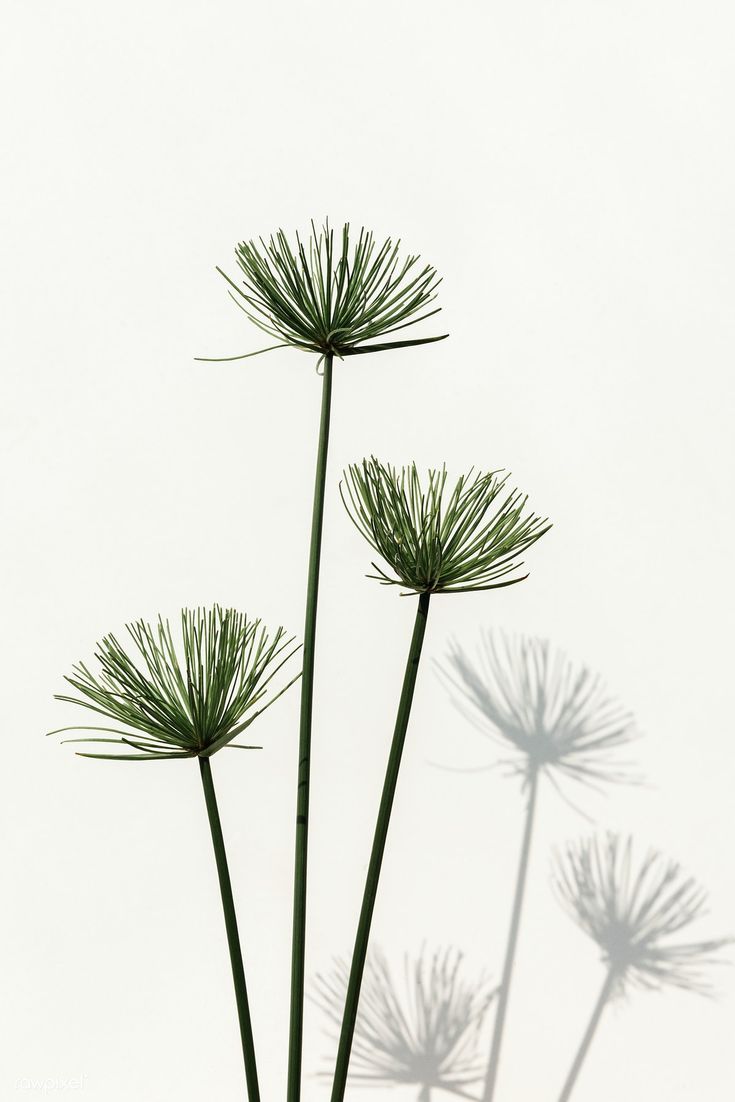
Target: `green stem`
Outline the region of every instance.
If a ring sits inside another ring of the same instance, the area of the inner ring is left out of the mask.
[[[288,1102],[299,1102],[301,1089],[305,962],[309,789],[315,647],[318,593],[331,403],[333,355],[328,353],[324,358],[321,411],[309,556],[303,649],[297,787],[291,985],[287,1096]]]
[[[428,613],[430,593],[422,593],[419,598],[414,627],[377,819],[348,982],[331,1097],[331,1102],[343,1102],[346,1086],[350,1057],[371,925],[384,851],[414,691]]]
[[[558,1102],[568,1102],[597,1029],[604,1010],[614,990],[618,976],[617,969],[611,968],[607,974],[590,1019],[562,1090]]]
[[[517,875],[514,899],[501,983],[496,1010],[490,1054],[483,1095],[483,1102],[492,1102],[495,1092],[507,1009],[511,985],[529,864],[538,787],[538,770],[534,767],[530,773],[525,825]]]
[[[237,1005],[249,1102],[259,1102],[260,1097],[254,1043],[242,956],[226,853],[209,758],[199,757],[199,764],[212,837],[219,881]]]

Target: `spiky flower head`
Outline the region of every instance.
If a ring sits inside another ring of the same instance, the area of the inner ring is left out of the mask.
[[[553,648],[548,640],[524,636],[515,637],[489,631],[482,636],[477,658],[473,661],[456,642],[452,642],[446,665],[440,671],[456,695],[455,702],[480,731],[514,752],[507,764],[527,781],[534,773],[545,772],[554,784],[566,778],[594,786],[604,782],[621,782],[635,779],[623,763],[616,760],[616,752],[637,736],[633,716],[609,695],[600,677],[585,666],[576,666],[563,651]]]
[[[616,976],[616,994],[623,994],[630,987],[657,989],[667,985],[708,994],[711,989],[702,970],[718,960],[718,952],[731,942],[730,938],[682,942],[673,938],[705,913],[706,894],[693,878],[686,875],[679,864],[650,849],[640,861],[634,862],[632,839],[611,833],[603,837],[592,837],[569,845],[555,870],[554,885],[561,902],[577,924],[600,948],[603,960]]]
[[[159,619],[154,626],[142,620],[126,625],[133,647],[126,649],[112,633],[104,637],[97,647],[96,656],[100,669],[95,674],[82,662],[73,667],[73,673],[65,679],[79,695],[57,695],[55,699],[77,704],[121,726],[76,725],[51,732],[96,731],[98,736],[64,740],[74,742],[118,744],[127,753],[85,752],[80,756],[118,760],[148,760],[211,756],[238,736],[297,679],[298,675],[274,691],[270,683],[297,650],[281,626],[271,634],[258,619],[250,619],[245,613],[218,607],[181,611],[181,639],[177,646],[168,620]]]
[[[519,557],[551,527],[548,521],[526,511],[526,497],[517,490],[506,490],[507,476],[498,472],[461,474],[451,491],[447,486],[447,470],[430,470],[423,484],[415,464],[398,470],[373,458],[347,468],[339,490],[350,518],[368,542],[384,558],[393,575],[374,562],[375,580],[419,593],[448,593],[498,588],[519,582],[527,575],[509,577],[523,565]]]
[[[350,1078],[357,1083],[390,1086],[415,1084],[421,1087],[459,1091],[480,1079],[485,1066],[478,1052],[478,1042],[487,1011],[496,993],[484,977],[462,975],[462,954],[451,948],[428,954],[423,951],[415,960],[405,955],[403,985],[398,985],[384,956],[379,950],[369,957],[363,982],[353,1045]],[[317,977],[315,999],[336,1029],[340,1027],[349,971],[345,962],[338,961],[330,975]]]
[[[310,235],[306,245],[296,233],[294,245],[280,229],[266,241],[262,238],[239,243],[235,251],[242,278],[238,282],[217,268],[229,285],[229,295],[255,325],[279,342],[270,348],[289,346],[324,356],[330,353],[339,357],[437,341],[445,336],[366,344],[415,324],[439,312],[440,307],[428,308],[435,300],[439,280],[433,266],[420,264],[418,255],[400,256],[400,241],[386,240],[378,247],[372,232],[362,229],[352,242],[349,224],[345,224],[335,245],[335,233],[327,224],[319,231],[312,222]]]

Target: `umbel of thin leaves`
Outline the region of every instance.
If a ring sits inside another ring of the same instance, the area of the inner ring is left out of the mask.
[[[57,695],[57,699],[76,704],[120,726],[94,724],[64,728],[60,731],[87,730],[99,732],[103,737],[84,737],[66,741],[116,744],[126,752],[85,752],[81,756],[119,760],[147,760],[208,757],[234,741],[296,678],[274,690],[272,682],[297,649],[282,627],[271,633],[261,622],[233,609],[182,610],[178,645],[167,619],[150,624],[142,620],[126,625],[129,638],[127,647],[110,633],[97,645],[97,672],[80,662],[66,679],[78,695]]]
[[[432,1088],[461,1093],[481,1076],[483,1066],[478,1058],[478,1042],[484,1021],[495,992],[483,977],[462,975],[462,954],[452,948],[419,955],[415,960],[405,955],[403,984],[397,983],[383,954],[378,950],[369,958],[363,983],[353,1046],[350,1080],[357,1084],[392,1087],[413,1084],[419,1087],[419,1099],[428,1102]],[[335,1026],[340,1027],[349,971],[344,961],[337,961],[331,975],[317,977],[315,1000]]]
[[[594,837],[569,845],[556,870],[554,884],[562,904],[581,929],[599,946],[602,958],[615,979],[614,993],[619,995],[634,987],[652,989],[670,986],[706,994],[710,989],[704,971],[707,966],[717,961],[719,952],[731,939],[681,940],[680,934],[706,912],[706,894],[694,879],[685,874],[679,864],[650,849],[638,863],[634,858],[632,840],[612,833],[602,838]]]
[[[400,243],[388,239],[378,246],[372,233],[363,228],[352,241],[349,224],[345,224],[337,240],[328,224],[318,231],[312,221],[310,237],[305,244],[297,233],[293,245],[281,229],[266,240],[241,242],[235,251],[242,278],[235,280],[218,268],[229,285],[229,295],[255,325],[279,342],[267,349],[290,346],[322,356],[335,355],[339,357],[444,339],[440,337],[393,341],[378,345],[366,343],[402,330],[436,314],[440,308],[433,305],[439,280],[433,266],[420,263],[419,256],[400,257]]]
[[[345,507],[358,530],[387,563],[389,571],[374,562],[375,578],[383,584],[398,585],[418,593],[448,593],[500,588],[524,579],[516,573],[523,563],[519,557],[551,527],[547,520],[527,511],[527,497],[516,489],[507,489],[508,476],[495,472],[462,474],[450,490],[445,469],[431,470],[423,481],[415,464],[398,470],[373,458],[346,469],[340,489]]]
[[[457,695],[456,703],[481,732],[512,751],[509,768],[522,776],[526,784],[533,773],[544,772],[554,784],[565,779],[595,786],[602,782],[624,782],[633,779],[616,757],[616,752],[637,737],[633,716],[608,694],[601,677],[585,666],[575,666],[562,651],[554,649],[548,640],[524,636],[513,637],[489,631],[483,637],[474,662],[460,645],[452,642],[443,675]]]

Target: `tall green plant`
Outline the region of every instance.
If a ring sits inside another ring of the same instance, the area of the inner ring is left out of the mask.
[[[178,646],[168,621],[159,618],[155,626],[141,620],[126,626],[133,645],[132,654],[110,633],[96,647],[97,673],[80,661],[66,679],[77,695],[59,694],[56,699],[77,705],[116,724],[112,728],[98,721],[86,726],[75,725],[50,732],[87,731],[97,732],[64,742],[118,745],[122,751],[77,751],[83,757],[119,761],[198,759],[217,867],[234,984],[249,1101],[259,1102],[260,1094],[250,1009],[228,865],[211,769],[211,756],[225,747],[253,748],[233,742],[299,677],[295,677],[274,691],[272,681],[298,649],[280,626],[271,636],[262,623],[234,610],[184,610],[181,614],[181,638]]]
[[[362,228],[352,244],[349,224],[345,224],[337,243],[328,223],[319,231],[313,223],[306,245],[297,234],[293,245],[282,230],[266,240],[241,242],[235,250],[241,278],[237,281],[218,268],[227,283],[230,296],[252,322],[278,343],[252,353],[206,361],[237,360],[286,346],[317,355],[322,372],[322,392],[308,565],[298,759],[290,1017],[287,1102],[298,1102],[301,1090],[305,964],[307,873],[311,743],[317,611],[334,359],[435,342],[447,336],[379,341],[436,314],[440,308],[433,306],[439,281],[434,267],[419,263],[419,256],[400,257],[400,243],[388,239],[378,246],[372,233]]]
[[[341,489],[345,507],[359,531],[384,560],[386,567],[373,563],[374,577],[383,585],[396,585],[418,595],[418,605],[379,808],[350,969],[332,1089],[332,1102],[341,1102],[344,1098],[362,981],[377,890],[432,595],[494,589],[515,584],[527,576],[516,573],[522,564],[519,557],[549,529],[549,523],[526,510],[526,498],[517,490],[506,490],[508,476],[500,477],[498,472],[462,475],[448,491],[446,470],[430,470],[424,484],[414,464],[399,471],[372,458],[347,469]]]

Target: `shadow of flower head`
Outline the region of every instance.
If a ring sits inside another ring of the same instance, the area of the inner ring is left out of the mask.
[[[350,1077],[355,1084],[393,1086],[414,1084],[420,1088],[419,1099],[428,1100],[432,1087],[460,1094],[483,1075],[483,1065],[476,1048],[487,1011],[496,993],[484,976],[462,975],[462,954],[451,948],[427,954],[424,950],[415,960],[405,955],[403,985],[397,983],[383,954],[376,950],[367,961],[353,1046]],[[331,1023],[339,1030],[348,979],[348,968],[344,961],[337,960],[330,975],[317,975],[313,999],[322,1009]]]
[[[670,940],[703,915],[706,908],[706,894],[693,878],[686,875],[679,864],[650,849],[638,863],[634,861],[632,839],[611,833],[603,837],[592,837],[569,845],[555,870],[554,885],[561,903],[581,929],[599,946],[604,961],[616,981],[614,990],[619,996],[632,987],[654,989],[671,986],[704,994],[712,993],[702,969],[718,961],[717,954],[733,940],[729,938],[685,942]]]
[[[488,632],[483,636],[477,659],[472,661],[458,643],[452,643],[446,664],[439,671],[455,693],[455,703],[479,730],[515,752],[509,766],[527,780],[534,773],[545,772],[553,782],[566,778],[597,787],[602,782],[629,782],[635,780],[625,764],[616,760],[615,752],[637,737],[632,715],[619,705],[607,692],[600,677],[585,666],[575,666],[567,656],[544,639]]]

